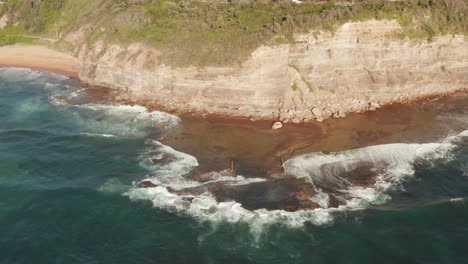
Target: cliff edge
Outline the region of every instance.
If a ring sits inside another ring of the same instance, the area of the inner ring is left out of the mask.
[[[468,87],[468,44],[466,38],[468,31],[468,6],[464,0],[418,0],[396,1],[380,0],[332,1],[307,1],[299,5],[288,0],[235,3],[174,0],[107,0],[85,1],[59,0],[6,0],[0,8],[0,46],[18,43],[45,45],[69,54],[77,59],[80,80],[91,85],[111,87],[120,91],[117,101],[153,105],[168,110],[276,120],[285,122],[320,121],[329,117],[344,117],[347,113],[373,110],[385,104],[464,90]]]
[[[127,100],[155,104],[171,110],[249,117],[253,119],[276,119],[297,122],[313,120],[320,121],[331,116],[342,117],[348,113],[372,110],[386,104],[467,89],[468,85],[468,44],[465,36],[453,34],[436,37],[430,41],[398,37],[402,29],[396,20],[370,20],[363,22],[346,23],[333,33],[324,31],[312,34],[296,34],[294,43],[272,46],[263,46],[255,50],[247,61],[238,66],[210,67],[175,67],[158,63],[159,50],[139,43],[125,47],[113,44],[106,46],[102,41],[92,46],[82,45],[77,53],[80,64],[80,79],[88,84],[110,87],[123,91]],[[66,38],[72,42],[76,32]]]

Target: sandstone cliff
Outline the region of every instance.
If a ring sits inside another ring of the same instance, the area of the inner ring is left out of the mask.
[[[8,20],[8,16],[6,14],[0,17],[0,30],[2,30],[7,24]]]
[[[127,47],[116,45],[106,45],[99,41],[91,47],[77,44],[80,35],[86,33],[86,25],[78,32],[69,33],[64,39],[77,47],[75,52],[80,62],[80,79],[90,84],[119,89],[132,100],[149,102],[174,110],[250,117],[254,119],[278,119],[286,121],[322,120],[330,116],[341,117],[347,113],[374,109],[385,104],[468,88],[468,43],[464,35],[448,35],[436,37],[431,41],[400,39],[401,28],[396,21],[372,21],[347,23],[333,33],[321,32],[295,36],[295,43],[257,49],[242,65],[234,67],[176,68],[162,64],[159,60],[159,51],[140,44],[134,44]]]

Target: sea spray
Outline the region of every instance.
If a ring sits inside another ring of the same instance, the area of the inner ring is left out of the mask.
[[[341,212],[349,210],[361,210],[373,205],[383,204],[391,198],[385,191],[400,188],[404,182],[411,178],[415,171],[415,165],[423,162],[427,165],[450,160],[454,152],[458,147],[455,143],[467,135],[465,131],[443,143],[411,144],[396,144],[380,145],[347,151],[327,154],[321,153],[311,153],[295,157],[285,162],[284,167],[287,174],[296,177],[304,177],[313,183],[317,181],[316,188],[329,181],[336,186],[344,188],[339,190],[340,199],[345,200],[344,204],[334,208],[329,207],[329,195],[337,195],[327,193],[323,190],[319,189],[316,196],[309,198],[317,201],[323,208],[290,212],[279,210],[246,210],[241,204],[234,201],[228,202],[217,202],[216,197],[207,192],[200,195],[179,195],[169,192],[166,187],[178,188],[206,184],[184,179],[183,174],[187,172],[187,164],[195,165],[195,158],[185,154],[179,153],[173,149],[156,143],[160,152],[155,154],[154,148],[146,152],[161,159],[166,155],[171,155],[170,163],[152,166],[142,163],[146,168],[152,170],[149,180],[159,185],[153,188],[133,188],[126,193],[133,200],[150,200],[155,207],[189,215],[200,221],[238,223],[247,223],[255,233],[259,233],[264,227],[277,224],[293,228],[300,228],[306,223],[311,223],[315,225],[324,225],[333,223],[335,214]],[[366,187],[353,185],[345,178],[340,178],[336,173],[358,168],[363,162],[367,164],[371,162],[377,174],[375,184]],[[256,179],[232,178],[226,182],[248,184]],[[323,165],[331,165],[335,167],[327,166],[328,170],[323,170]],[[174,174],[170,175],[170,167],[174,167]],[[158,180],[162,176],[164,180]]]
[[[166,187],[178,188],[199,186],[205,184],[184,178],[183,175],[198,165],[197,159],[190,155],[177,151],[154,140],[146,140],[146,151],[140,156],[140,165],[149,171],[148,179],[159,185],[158,187],[145,189],[133,187],[125,194],[134,199],[149,199],[157,207],[180,213],[185,213],[203,221],[239,223],[244,222],[259,230],[263,226],[275,223],[291,227],[301,227],[307,222],[319,225],[333,223],[335,213],[345,210],[357,210],[384,203],[391,198],[385,191],[399,187],[414,174],[415,164],[419,162],[429,162],[428,165],[450,159],[451,154],[462,137],[466,137],[466,131],[440,143],[418,144],[394,144],[375,146],[354,150],[328,154],[318,153],[307,154],[290,159],[285,164],[286,173],[294,177],[305,178],[317,186],[317,195],[310,197],[324,208],[312,210],[300,210],[296,212],[288,212],[280,210],[269,211],[264,209],[249,211],[236,202],[218,202],[214,196],[208,193],[190,197],[184,197],[169,192]],[[95,104],[61,106],[68,117],[76,124],[80,136],[109,138],[122,137],[131,137],[146,138],[152,130],[163,133],[177,126],[180,121],[177,117],[161,112],[151,112],[141,106],[118,106]],[[78,88],[58,84],[67,78],[37,73],[33,71],[20,69],[8,69],[0,73],[9,76],[8,81],[25,80],[42,85],[53,96],[64,96],[70,99],[77,97]],[[373,186],[355,186],[346,179],[338,176],[339,172],[345,172],[359,167],[359,162],[371,162],[378,176]],[[248,184],[264,180],[239,176],[226,178],[219,177],[212,181],[221,181],[225,184],[237,185]],[[44,102],[38,101],[34,103],[26,103],[27,108],[20,105],[16,112],[25,114],[37,112],[38,109],[48,109]],[[321,182],[331,183],[336,187],[340,194],[330,194],[320,188]],[[330,206],[330,195],[339,195],[345,203],[335,208]],[[115,190],[120,181],[110,180],[100,190]]]

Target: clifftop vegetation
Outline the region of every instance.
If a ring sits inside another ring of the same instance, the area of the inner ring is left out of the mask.
[[[454,33],[466,34],[468,30],[467,5],[464,0],[426,0],[390,1],[386,0],[336,1],[313,1],[301,4],[294,4],[290,1],[268,2],[251,2],[240,4],[174,0],[8,0],[1,6],[0,17],[4,14],[8,15],[8,25],[0,33],[0,43],[16,41],[17,37],[13,41],[11,35],[35,35],[53,38],[59,35],[59,43],[62,48],[68,46],[62,39],[70,32],[77,31],[87,25],[88,29],[81,44],[87,43],[92,44],[97,40],[125,45],[137,42],[141,42],[162,50],[161,59],[164,63],[174,65],[221,65],[241,63],[260,45],[273,45],[292,42],[294,33],[307,32],[318,30],[331,30],[348,21],[360,21],[370,19],[397,19],[404,29],[403,37],[430,39],[439,34]]]

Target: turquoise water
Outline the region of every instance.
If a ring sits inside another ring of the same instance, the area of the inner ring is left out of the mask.
[[[64,77],[39,73],[20,69],[0,69],[0,263],[274,263],[466,263],[468,256],[468,209],[466,201],[450,199],[468,197],[468,153],[465,136],[457,136],[458,143],[435,161],[427,157],[411,163],[412,175],[397,183],[394,177],[390,181],[393,187],[371,193],[380,197],[363,206],[325,213],[324,220],[318,221],[319,215],[294,217],[286,216],[277,221],[278,215],[239,217],[240,210],[234,203],[224,208],[206,201],[197,207],[180,206],[165,193],[135,189],[133,183],[152,177],[162,184],[178,181],[177,176],[197,166],[196,158],[157,143],[159,137],[176,129],[181,121],[176,117],[159,112],[149,113],[138,107],[115,107],[99,105],[69,106],[55,103],[52,97],[65,96],[71,100],[79,101],[85,91],[74,86]],[[301,223],[292,227],[280,222],[300,218]],[[161,162],[156,164],[147,164],[148,155]],[[312,160],[304,158],[309,165]]]

